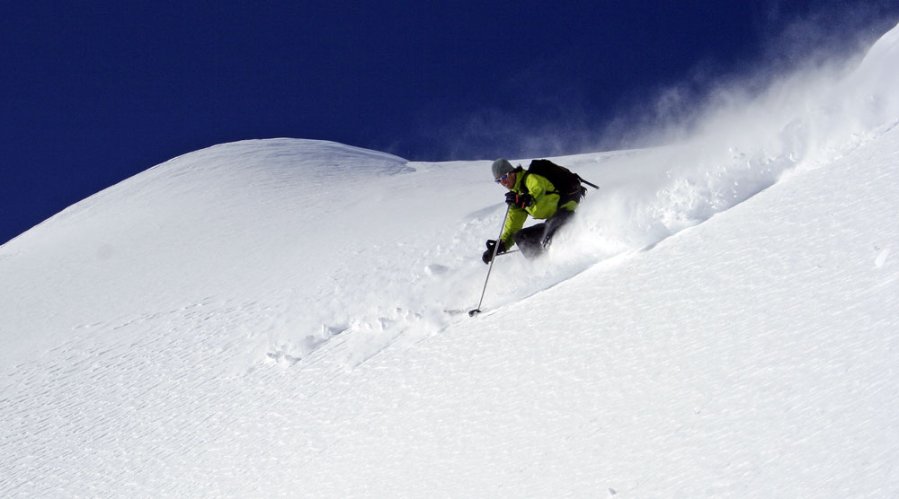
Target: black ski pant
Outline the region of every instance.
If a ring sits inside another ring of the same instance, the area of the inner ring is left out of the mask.
[[[559,209],[555,214],[544,222],[519,230],[514,236],[514,241],[524,256],[529,259],[534,258],[542,254],[550,245],[554,234],[559,229],[572,219],[574,212],[564,209]]]

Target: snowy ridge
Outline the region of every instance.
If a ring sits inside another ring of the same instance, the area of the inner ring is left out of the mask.
[[[899,225],[899,114],[897,32],[894,28],[851,68],[814,68],[789,76],[751,97],[722,90],[682,142],[654,149],[588,154],[555,159],[604,188],[588,195],[571,230],[559,235],[548,259],[530,263],[512,254],[497,261],[481,318],[457,313],[475,306],[486,269],[478,259],[484,240],[496,236],[504,209],[500,189],[489,180],[489,161],[422,163],[330,142],[280,139],[223,144],[173,159],[91,197],[0,248],[0,421],[0,493],[3,497],[176,495],[451,496],[888,496],[899,494],[899,430],[894,415],[899,322]]]

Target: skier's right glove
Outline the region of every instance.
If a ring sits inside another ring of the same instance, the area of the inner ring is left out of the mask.
[[[485,264],[489,264],[493,258],[494,252],[494,247],[496,250],[496,254],[500,254],[506,252],[503,242],[499,241],[499,247],[497,248],[497,240],[487,240],[486,243],[487,250],[482,254],[482,259]]]
[[[505,194],[507,204],[523,209],[527,208],[529,206],[534,203],[534,198],[529,194],[520,194],[514,191],[510,191]]]

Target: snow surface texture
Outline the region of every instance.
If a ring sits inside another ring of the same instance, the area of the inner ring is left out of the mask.
[[[267,496],[642,497],[665,496],[896,497],[899,493],[899,336],[899,28],[885,35],[852,70],[808,70],[778,82],[760,94],[712,106],[688,140],[662,148],[556,158],[604,188],[587,196],[571,229],[558,236],[548,258],[529,263],[516,254],[498,258],[481,315],[471,320],[464,312],[476,305],[487,268],[479,261],[484,239],[496,237],[504,210],[501,190],[489,180],[489,162],[413,163],[391,155],[325,142],[283,139],[225,144],[173,159],[81,202],[0,248],[0,497],[72,496]]]

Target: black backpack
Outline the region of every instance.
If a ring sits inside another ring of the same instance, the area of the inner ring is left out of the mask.
[[[577,174],[564,167],[545,159],[538,159],[531,162],[526,172],[536,174],[545,178],[551,182],[556,190],[548,192],[559,194],[561,203],[569,199],[579,199],[586,194],[586,190],[581,184],[585,184],[599,190],[599,187],[583,179]],[[521,184],[523,189],[527,190],[526,184],[523,180]]]

